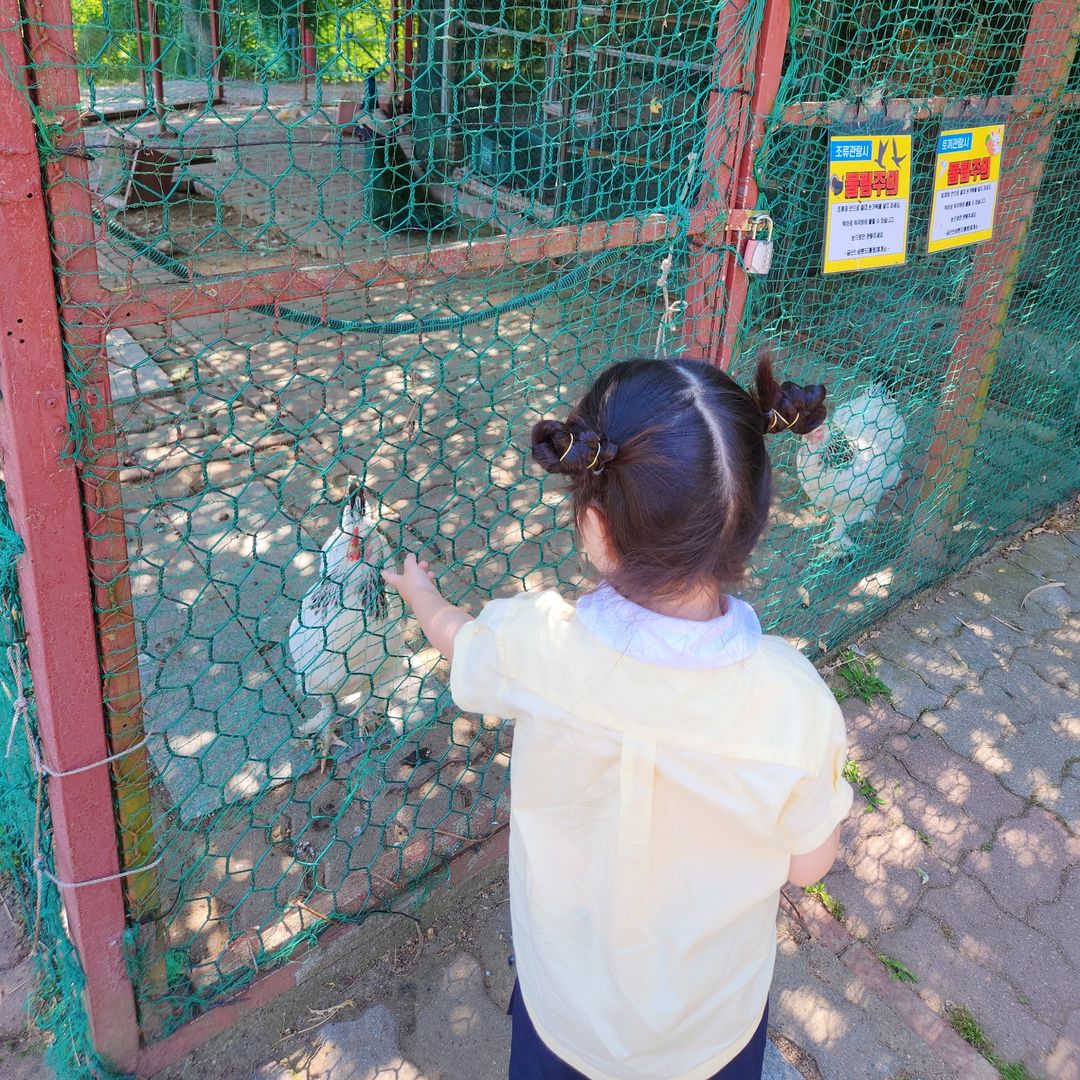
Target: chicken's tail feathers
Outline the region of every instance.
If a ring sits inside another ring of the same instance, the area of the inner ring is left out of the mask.
[[[367,511],[367,501],[362,479],[355,475],[350,475],[348,481],[346,502],[356,515],[363,516]]]

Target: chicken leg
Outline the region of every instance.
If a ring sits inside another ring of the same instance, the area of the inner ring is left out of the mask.
[[[318,712],[311,718],[298,725],[295,730],[295,737],[300,739],[319,734],[333,719],[337,711],[335,697],[327,695],[321,696],[322,704]]]

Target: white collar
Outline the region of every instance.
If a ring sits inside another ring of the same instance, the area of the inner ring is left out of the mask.
[[[580,598],[576,606],[577,616],[588,631],[610,648],[631,658],[664,667],[691,670],[711,669],[741,662],[755,650],[762,636],[759,620],[752,606],[728,595],[725,613],[717,618],[705,621],[687,620],[654,612],[627,599],[606,583],[602,583],[595,591]]]

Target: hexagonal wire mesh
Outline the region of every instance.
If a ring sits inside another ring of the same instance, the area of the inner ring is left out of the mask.
[[[540,416],[563,413],[610,357],[707,341],[717,309],[737,318],[730,241],[719,245],[708,228],[730,204],[732,178],[751,127],[752,63],[765,6],[670,0],[609,4],[467,0],[259,5],[75,1],[72,55],[42,46],[64,29],[27,22],[62,301],[111,732],[123,864],[155,869],[128,879],[131,957],[145,1031],[167,1034],[336,921],[361,917],[506,820],[510,727],[453,709],[444,668],[379,582],[378,567],[404,550],[425,550],[449,599],[473,606],[508,590],[586,584],[558,489],[528,468],[527,431]],[[1077,486],[1080,437],[1076,262],[1066,251],[1078,211],[1071,193],[1080,128],[1065,88],[1076,37],[1047,21],[1048,4],[985,0],[961,11],[919,2],[889,6],[846,0],[794,8],[780,91],[755,159],[761,206],[773,215],[778,243],[771,272],[750,282],[733,364],[769,343],[785,376],[827,381],[834,411],[817,453],[790,437],[775,444],[776,511],[744,587],[767,624],[816,655]],[[828,134],[869,115],[898,121],[914,152],[907,265],[870,274],[821,275]],[[925,255],[936,135],[948,119],[1006,115],[1006,146],[993,241]],[[76,155],[60,119],[78,104],[83,122]]]

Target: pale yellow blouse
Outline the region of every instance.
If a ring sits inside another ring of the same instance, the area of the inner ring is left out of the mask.
[[[511,908],[517,969],[525,1004],[541,1038],[558,1056],[594,1080],[703,1080],[719,1070],[746,1044],[761,1019],[773,971],[778,891],[786,879],[790,856],[818,848],[851,807],[852,791],[842,777],[847,745],[844,724],[835,700],[811,664],[783,640],[756,634],[737,661],[711,668],[662,665],[608,642],[554,591],[491,602],[455,639],[451,684],[459,708],[516,719],[511,774]]]

